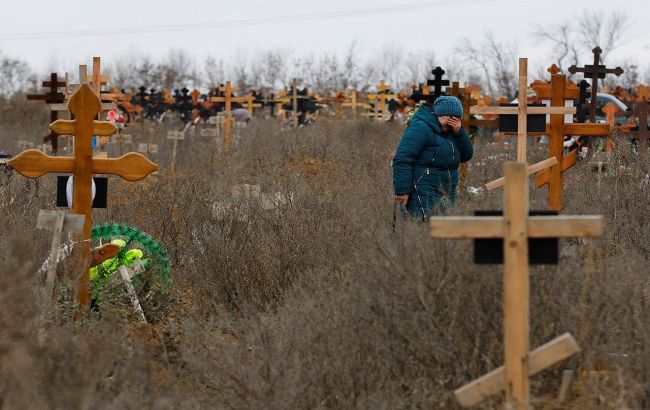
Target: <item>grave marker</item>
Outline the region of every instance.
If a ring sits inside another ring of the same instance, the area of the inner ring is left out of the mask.
[[[50,73],[50,81],[45,81],[42,83],[42,87],[49,88],[48,92],[41,94],[27,94],[27,100],[44,100],[49,105],[63,103],[65,97],[63,93],[60,93],[58,89],[66,86],[66,82],[58,80],[58,73]],[[50,142],[54,154],[56,155],[58,151],[58,136],[51,129],[46,137],[44,137],[43,142]],[[58,111],[50,109],[50,124],[58,119]]]
[[[245,102],[246,98],[233,96],[233,92],[237,92],[237,89],[232,87],[230,81],[227,81],[225,86],[219,87],[217,91],[224,92],[223,96],[211,97],[210,102],[216,102],[223,103],[226,116],[224,123],[224,148],[227,153],[230,147],[232,130],[231,130],[234,120],[231,113],[232,109],[232,102]]]
[[[299,103],[298,100],[307,100],[312,98],[307,95],[299,95],[297,88],[297,81],[294,77],[291,84],[291,91],[292,113],[292,118],[293,128],[297,128],[299,124],[299,113],[298,108]]]
[[[586,65],[583,67],[577,67],[576,65],[572,65],[568,70],[571,74],[583,73],[584,78],[592,78],[591,90],[592,96],[590,103],[589,121],[594,123],[595,119],[597,100],[596,96],[598,92],[598,79],[604,79],[606,74],[614,74],[618,77],[625,72],[621,67],[617,67],[614,69],[609,69],[604,65],[600,65],[600,57],[602,50],[600,47],[596,46],[592,51],[594,55],[594,60],[593,65]]]
[[[17,146],[19,149],[19,150],[23,151],[29,148],[34,148],[35,144],[32,142],[24,140],[18,140],[17,142]]]
[[[528,107],[527,96],[527,58],[519,58],[519,82],[518,103],[518,107],[485,107],[475,106],[470,108],[470,113],[477,114],[517,115],[518,120],[517,133],[517,162],[525,162],[527,158],[527,133],[528,115],[543,114],[574,114],[576,111],[575,107]]]
[[[528,238],[587,237],[602,235],[602,216],[529,216],[528,182],[525,162],[509,162],[504,165],[505,182],[504,199],[504,215],[493,217],[430,217],[431,236],[437,238],[503,238],[504,266],[504,321],[505,367],[500,368],[456,390],[456,396],[463,407],[474,405],[505,389],[505,409],[530,409],[529,377],[549,366],[576,353],[579,349],[571,335],[565,334],[529,353],[529,281],[528,274],[529,256]]]
[[[434,79],[427,79],[427,87],[434,87],[433,94],[430,95],[433,96],[429,98],[428,101],[432,102],[443,94],[442,89],[443,86],[449,86],[450,82],[449,80],[444,80],[442,79],[446,71],[439,66],[430,72],[434,75]]]
[[[147,158],[149,157],[151,153],[158,153],[158,144],[150,143],[138,143],[138,152],[145,153]]]
[[[77,234],[82,232],[84,223],[84,216],[75,214],[68,213],[62,210],[53,211],[41,210],[40,209],[36,225],[37,229],[45,229],[53,231],[53,235],[50,256],[48,260],[48,268],[44,293],[44,300],[49,304],[52,295],[56,273],[56,269],[58,258],[58,254],[63,234],[66,233]]]
[[[389,94],[390,90],[390,85],[385,84],[384,80],[381,80],[379,85],[377,85],[378,93],[368,94],[367,96],[368,100],[374,100],[374,107],[372,116],[376,119],[380,120],[384,120],[386,116],[390,116],[387,110],[387,101],[391,99],[395,99],[399,97],[395,94]]]
[[[171,172],[173,173],[175,172],[176,164],[176,157],[178,140],[184,140],[185,136],[185,132],[183,131],[168,131],[167,136],[168,139],[172,139],[173,141],[172,158],[171,168]]]
[[[546,127],[546,132],[549,136],[549,158],[557,158],[557,163],[537,175],[535,181],[536,189],[548,184],[548,206],[550,210],[561,211],[563,207],[563,173],[575,165],[577,158],[577,149],[564,156],[564,135],[578,135],[586,137],[608,136],[611,128],[605,124],[571,123],[565,123],[565,116],[558,114],[550,114],[550,123]],[[540,99],[550,99],[552,107],[564,107],[566,101],[573,101],[580,91],[576,88],[567,87],[566,76],[561,74],[553,74],[550,87],[535,88]]]
[[[638,124],[638,131],[629,131],[625,134],[629,136],[638,138],[639,163],[641,166],[645,166],[645,162],[647,155],[647,142],[650,135],[650,131],[648,128],[648,118],[650,115],[650,104],[645,101],[637,102],[632,109],[632,114],[636,117]]]
[[[352,89],[349,93],[349,97],[342,104],[341,102],[341,107],[350,107],[354,119],[357,119],[358,115],[357,114],[357,107],[364,109],[370,108],[367,104],[362,101],[358,102],[358,94],[356,90]]]
[[[106,136],[114,134],[117,128],[109,122],[94,120],[101,109],[101,101],[94,93],[82,76],[80,87],[73,95],[68,104],[69,110],[74,116],[75,120],[58,120],[49,127],[58,134],[75,135],[74,157],[50,157],[37,150],[26,150],[8,162],[10,166],[26,177],[37,178],[48,173],[73,173],[75,180],[73,198],[73,213],[85,215],[82,249],[84,260],[88,260],[90,253],[90,245],[91,207],[92,203],[91,188],[93,174],[114,174],[130,181],[137,181],[156,171],[158,167],[140,154],[130,153],[115,159],[101,159],[92,157],[91,139],[93,135]],[[81,275],[76,299],[82,306],[86,306],[89,300],[88,289],[88,271]]]
[[[134,263],[132,270],[123,265],[118,266],[118,270],[126,288],[129,297],[137,316],[140,321],[146,323],[146,318],[140,303],[136,292],[131,282],[132,277],[136,274],[144,271],[144,267],[141,260],[139,260]]]

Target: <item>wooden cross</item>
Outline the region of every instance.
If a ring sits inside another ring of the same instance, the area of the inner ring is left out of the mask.
[[[171,172],[173,173],[175,172],[176,160],[176,156],[178,140],[184,140],[184,131],[168,131],[167,136],[168,139],[172,139],[173,141],[172,161],[171,166]]]
[[[92,71],[88,75],[88,82],[96,95],[98,95],[103,102],[116,102],[125,97],[124,93],[109,91],[111,92],[102,92],[102,86],[106,86],[110,80],[110,77],[101,73],[101,57],[93,57]],[[103,109],[106,110],[106,105],[103,105]],[[78,85],[73,86],[77,87]]]
[[[621,67],[617,67],[614,69],[609,69],[604,65],[600,65],[600,57],[602,50],[600,47],[596,46],[592,51],[594,55],[594,60],[593,65],[586,65],[583,67],[577,67],[576,65],[572,65],[568,70],[571,74],[575,74],[579,72],[583,73],[585,78],[591,78],[592,80],[591,88],[592,92],[592,97],[590,102],[589,121],[594,123],[597,103],[598,79],[604,79],[606,74],[614,74],[618,77],[625,72]]]
[[[442,86],[447,86],[450,84],[449,80],[442,80],[443,75],[444,77],[445,71],[441,67],[437,66],[431,73],[434,75],[434,79],[427,79],[427,86],[429,87],[433,86],[434,90],[430,101],[434,101],[443,94],[442,91]]]
[[[306,95],[298,95],[297,85],[297,81],[294,77],[291,84],[291,90],[292,94],[291,98],[292,106],[292,120],[294,128],[298,127],[299,123],[298,102],[299,99],[310,99],[313,97]]]
[[[462,406],[471,406],[479,403],[488,397],[505,390],[505,409],[530,409],[529,377],[549,366],[576,353],[579,349],[570,334],[563,335],[529,353],[529,255],[528,238],[589,237],[602,235],[603,216],[529,216],[528,181],[525,162],[507,162],[504,166],[505,182],[504,199],[504,215],[500,217],[430,217],[431,237],[460,239],[473,238],[503,238],[504,268],[504,337],[505,365],[454,391]]]
[[[119,148],[120,156],[123,155],[124,148],[124,144],[132,145],[132,136],[128,134],[123,134],[124,124],[120,123],[115,123],[118,131],[117,135],[110,136],[108,143],[112,145],[119,144]]]
[[[101,86],[108,84],[109,77],[101,74],[101,57],[93,57],[92,73],[88,76],[89,84],[97,96],[101,98]]]
[[[247,95],[241,98],[246,99],[242,102],[242,106],[244,106],[251,114],[252,116],[254,113],[254,109],[257,108],[261,108],[263,104],[256,102],[256,100],[254,95],[250,90]]]
[[[627,135],[638,138],[638,143],[639,159],[640,165],[645,165],[645,162],[647,154],[647,142],[650,135],[650,131],[648,128],[648,118],[650,115],[650,104],[644,100],[635,104],[632,110],[632,114],[635,116],[638,123],[638,131],[628,131]]]
[[[34,147],[34,143],[29,141],[23,140],[18,140],[17,143],[18,148],[22,151],[26,150],[28,148],[32,148]]]
[[[428,87],[421,83],[420,84],[412,86],[412,92],[409,98],[415,102],[416,104],[424,101],[432,103],[435,99],[431,93],[430,95],[430,91]]]
[[[82,233],[84,223],[84,216],[80,215],[70,214],[62,210],[53,211],[45,210],[40,210],[37,221],[37,229],[47,229],[53,231],[53,236],[50,255],[48,262],[48,268],[44,293],[44,299],[49,303],[51,299],[54,287],[54,283],[56,276],[56,269],[58,258],[59,250],[63,234],[67,232],[74,234]]]
[[[147,158],[149,157],[151,153],[158,153],[158,144],[150,143],[138,143],[138,151],[144,153],[145,153]]]
[[[535,181],[536,189],[548,185],[548,206],[550,210],[561,211],[563,206],[563,173],[575,165],[577,158],[577,148],[564,157],[564,135],[579,135],[585,137],[609,136],[610,126],[606,124],[582,123],[565,123],[565,116],[560,114],[550,114],[550,122],[546,128],[546,132],[549,136],[549,158],[557,158],[557,163],[537,175]],[[551,107],[564,107],[566,101],[574,101],[581,91],[575,87],[567,87],[566,75],[553,74],[550,87],[537,87],[535,90],[539,99],[551,101]]]
[[[374,101],[374,114],[375,118],[380,120],[386,118],[384,117],[388,115],[386,102],[391,99],[395,99],[399,97],[395,94],[389,94],[390,89],[389,85],[385,84],[384,80],[381,80],[379,85],[377,87],[378,92],[373,94],[368,94],[367,98]]]
[[[356,90],[350,90],[349,95],[345,102],[341,103],[341,107],[350,107],[353,115],[353,118],[357,119],[357,107],[364,108],[370,108],[367,104],[362,101],[358,103],[358,95]]]
[[[132,270],[123,265],[119,264],[118,270],[127,290],[127,293],[138,318],[141,322],[146,323],[146,318],[145,316],[136,292],[131,282],[132,277],[139,273],[144,272],[144,266],[141,261],[136,261],[132,267],[131,266]]]
[[[194,89],[190,94],[192,103],[192,105],[196,107],[197,106],[200,104],[200,99],[201,93],[198,89]]]
[[[49,89],[49,91],[45,93],[41,94],[27,94],[27,100],[44,100],[47,104],[59,103],[64,101],[64,94],[59,92],[58,89],[66,86],[65,82],[58,79],[58,73],[50,73],[50,81],[43,81],[42,86]]]
[[[616,127],[617,123],[616,122],[616,115],[622,112],[616,104],[609,102],[602,109],[602,110],[606,117],[606,122],[612,129]]]
[[[245,102],[246,98],[233,96],[233,92],[238,90],[232,86],[230,81],[227,81],[225,86],[218,87],[218,91],[222,92],[224,96],[211,97],[210,101],[215,102],[224,103],[224,109],[227,118],[224,123],[224,148],[227,153],[231,142],[231,130],[234,120],[231,113],[233,102]]]
[[[66,103],[77,90],[82,82],[88,82],[93,91],[100,99],[103,103],[101,105],[101,111],[107,111],[113,109],[115,101],[116,101],[125,96],[122,94],[101,93],[101,86],[108,83],[109,77],[101,74],[101,61],[100,57],[93,57],[93,67],[89,76],[86,65],[80,65],[79,70],[80,84],[71,84],[66,73],[66,80],[65,101],[61,103],[52,104],[50,109],[58,111],[67,111],[67,105]]]
[[[577,110],[573,107],[527,107],[527,58],[519,58],[519,80],[518,107],[485,107],[473,106],[470,110],[470,114],[477,114],[518,115],[518,120],[517,161],[525,163],[527,156],[526,150],[527,146],[527,116],[531,114],[574,114]]]
[[[101,108],[101,101],[82,77],[81,86],[73,95],[68,104],[69,110],[74,116],[75,120],[58,120],[50,125],[51,129],[59,134],[75,135],[74,157],[50,157],[37,150],[26,150],[8,162],[10,166],[26,177],[37,178],[48,173],[73,173],[75,181],[73,191],[73,213],[85,215],[82,250],[85,261],[90,255],[90,243],[91,211],[92,201],[91,194],[92,174],[116,174],[129,181],[140,180],[158,169],[157,165],[138,153],[130,153],[115,159],[103,159],[93,158],[91,142],[93,135],[106,136],[114,134],[116,130],[115,125],[105,121],[94,121]],[[89,300],[88,287],[88,271],[81,276],[76,300],[83,306],[87,306]]]
[[[612,130],[617,127],[616,118],[617,114],[623,113],[615,103],[609,102],[602,109],[602,110],[606,117],[606,124],[609,125]],[[605,146],[604,148],[606,152],[612,152],[614,149],[614,143],[611,138],[607,138],[605,142]]]
[[[66,86],[66,82],[58,79],[58,73],[51,73],[49,81],[44,81],[42,84],[43,87],[49,88],[48,92],[41,94],[27,94],[27,100],[43,100],[48,104],[59,104],[64,102],[65,96],[64,94],[59,92],[58,89]],[[51,130],[48,135],[42,140],[45,142],[51,142],[52,150],[55,155],[58,151],[58,136]],[[54,110],[50,110],[50,124],[58,119],[58,111]]]

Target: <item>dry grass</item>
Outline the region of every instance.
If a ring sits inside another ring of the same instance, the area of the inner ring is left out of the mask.
[[[280,132],[276,124],[260,120],[247,127],[231,155],[211,154],[210,141],[194,136],[180,143],[177,176],[163,173],[136,184],[110,179],[108,209],[94,212],[95,223],[113,221],[133,225],[155,236],[171,253],[175,283],[171,301],[145,326],[134,325],[126,305],[110,305],[84,321],[75,320],[67,278],[76,268],[70,261],[62,265],[57,319],[45,327],[40,343],[36,323],[42,305],[34,291],[42,279],[33,275],[49,250],[49,233],[33,230],[38,209],[53,207],[54,178],[31,181],[18,176],[1,175],[0,214],[4,229],[0,265],[0,408],[216,408],[237,409],[456,408],[452,390],[502,364],[501,266],[478,267],[471,263],[471,242],[430,239],[425,224],[399,220],[395,233],[391,230],[393,212],[388,155],[400,137],[401,127],[360,122],[323,123],[308,129]],[[607,224],[605,237],[586,241],[562,240],[560,245],[571,252],[557,266],[531,267],[531,346],[537,346],[568,330],[577,338],[583,353],[534,378],[533,390],[538,408],[650,408],[647,388],[650,383],[650,283],[647,266],[650,248],[647,208],[650,192],[621,142],[609,176],[604,177],[600,194],[594,187],[595,176],[584,162],[566,174],[566,214],[604,214]],[[233,211],[218,220],[211,215],[212,202],[229,197],[231,186],[243,183],[261,184],[263,192],[294,192],[295,203],[276,212],[263,212],[246,200],[236,201]],[[502,151],[479,141],[468,184],[476,186],[500,174],[501,162],[485,159]],[[500,207],[501,191],[485,195],[461,194],[457,214]],[[2,120],[1,129],[23,130],[25,135],[40,135],[47,120],[40,113]],[[556,399],[563,369],[574,369],[578,376],[567,403],[559,404]],[[167,126],[157,126],[154,134],[162,145],[157,162],[168,168],[171,146],[164,138]],[[545,190],[531,192],[531,208],[545,208]],[[531,162],[546,155],[531,147]],[[0,145],[15,137],[2,133]],[[485,408],[500,407],[495,399]]]

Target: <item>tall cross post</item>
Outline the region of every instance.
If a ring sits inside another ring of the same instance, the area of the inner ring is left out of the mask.
[[[116,132],[115,126],[108,121],[95,121],[96,116],[101,110],[101,101],[82,76],[81,85],[69,100],[68,109],[74,116],[75,120],[58,120],[49,126],[54,132],[64,135],[75,135],[74,157],[51,157],[37,150],[27,150],[8,161],[8,165],[28,178],[37,178],[48,173],[72,173],[74,177],[72,212],[85,216],[82,238],[82,253],[85,262],[90,256],[90,238],[92,198],[91,194],[92,178],[93,174],[114,174],[130,181],[140,180],[158,169],[156,165],[138,153],[130,153],[115,159],[93,158],[91,140],[93,135],[108,136]],[[81,306],[87,306],[89,301],[88,286],[88,270],[81,275],[76,297]]]
[[[518,107],[487,107],[473,106],[470,110],[470,114],[514,115],[518,115],[517,140],[517,162],[526,162],[527,158],[527,127],[528,123],[527,116],[531,114],[574,114],[576,111],[575,107],[528,107],[527,94],[527,58],[519,58],[519,80],[518,103]]]
[[[529,216],[529,208],[527,166],[526,162],[507,162],[504,166],[505,181],[504,200],[504,215],[500,217],[430,217],[431,237],[460,239],[475,238],[503,238],[504,270],[504,349],[505,365],[456,390],[456,397],[463,406],[474,406],[492,395],[505,391],[505,409],[530,410],[530,386],[529,377],[579,351],[577,344],[570,334],[563,335],[529,353],[529,238],[590,237],[602,235],[603,216]]]

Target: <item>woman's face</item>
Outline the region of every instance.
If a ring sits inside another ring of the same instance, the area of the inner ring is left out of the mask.
[[[456,117],[446,116],[438,116],[438,119],[440,123],[443,130],[444,131],[449,131],[451,128],[450,124],[449,126],[449,121],[451,118],[455,118]]]

